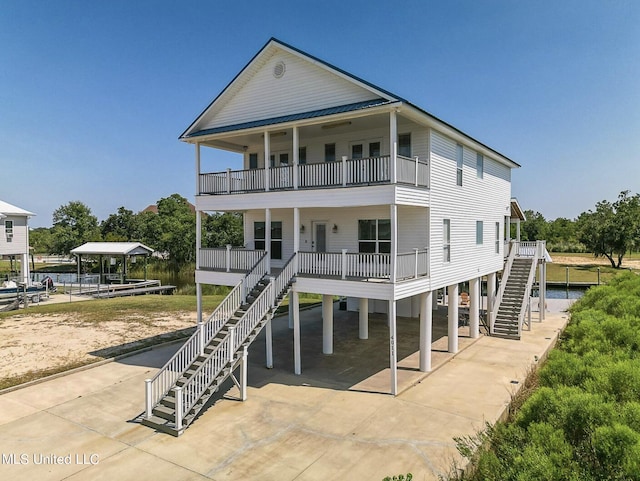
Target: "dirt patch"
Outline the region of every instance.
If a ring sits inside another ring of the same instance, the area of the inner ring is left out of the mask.
[[[154,317],[152,321],[146,318],[137,316],[101,323],[88,323],[80,319],[70,318],[68,314],[26,315],[21,314],[3,319],[0,323],[0,384],[6,384],[9,379],[24,378],[38,378],[37,373],[45,372],[49,373],[59,368],[86,364],[148,345],[151,340],[156,343],[186,334],[183,330],[194,327],[196,320],[196,313],[180,313],[165,317]]]
[[[592,255],[578,256],[563,256],[562,254],[550,253],[554,263],[568,265],[578,265],[583,266],[588,265],[605,266],[612,267],[608,259],[603,257],[596,258]],[[622,265],[625,268],[640,269],[640,259],[628,259],[624,258]]]

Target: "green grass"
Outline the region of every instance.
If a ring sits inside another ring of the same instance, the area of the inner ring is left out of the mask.
[[[608,283],[613,277],[621,272],[619,269],[615,269],[609,266],[587,265],[569,265],[554,263],[547,263],[547,281],[552,282],[566,282],[567,268],[569,268],[569,282],[589,282],[596,283],[598,279],[598,267],[600,270],[600,279],[601,283]]]

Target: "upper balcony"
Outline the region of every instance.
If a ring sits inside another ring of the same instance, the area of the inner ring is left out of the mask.
[[[328,188],[343,188],[366,185],[399,184],[428,188],[430,179],[429,165],[426,160],[398,155],[394,157],[387,155],[364,158],[348,158],[344,156],[342,160],[325,162],[306,163],[295,165],[282,165],[275,167],[235,170],[227,169],[226,171],[199,174],[198,195],[220,195],[287,190]]]

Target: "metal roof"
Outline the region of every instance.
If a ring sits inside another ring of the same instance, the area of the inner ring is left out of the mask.
[[[9,215],[20,216],[33,216],[37,215],[31,212],[30,212],[8,203],[0,200],[0,215],[4,215],[5,217]]]
[[[271,125],[293,121],[319,117],[369,108],[388,104],[394,102],[381,98],[371,100],[306,112],[287,115],[237,124],[224,126],[198,131],[184,137],[187,138],[246,129]]]
[[[75,255],[150,255],[154,250],[138,242],[88,242],[70,251]]]

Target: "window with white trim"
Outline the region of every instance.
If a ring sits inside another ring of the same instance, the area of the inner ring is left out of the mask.
[[[271,221],[271,259],[282,259],[282,221]],[[254,223],[254,248],[258,250],[265,250],[266,243],[265,235],[266,231],[265,226],[265,222],[259,221]]]
[[[446,262],[450,262],[451,258],[451,238],[450,219],[443,219],[443,260],[446,264]]]
[[[484,164],[484,158],[482,154],[478,153],[477,152],[476,166],[477,174],[477,178],[481,179],[483,178]]]
[[[391,253],[391,230],[390,219],[367,219],[358,221],[358,231],[359,253]]]
[[[456,160],[457,164],[456,175],[456,182],[458,186],[462,186],[463,176],[463,146],[460,144],[456,144]]]
[[[498,254],[500,253],[500,247],[501,241],[500,237],[501,231],[499,222],[495,222],[495,253]]]
[[[336,159],[336,154],[335,143],[331,143],[329,144],[325,144],[324,148],[325,152],[325,162],[329,162],[337,160]]]
[[[13,236],[13,221],[11,220],[6,220],[5,223],[5,233],[7,242],[12,242]]]
[[[249,156],[249,169],[257,169],[258,167],[258,154],[256,153],[250,153]]]
[[[307,160],[307,150],[306,146],[302,146],[304,147],[299,147],[298,159],[298,163],[302,165],[302,164],[306,164]]]
[[[483,221],[476,221],[476,244],[478,245],[482,245],[483,243]]]
[[[412,152],[411,151],[411,133],[404,134],[398,134],[398,154],[407,157],[411,157]]]

